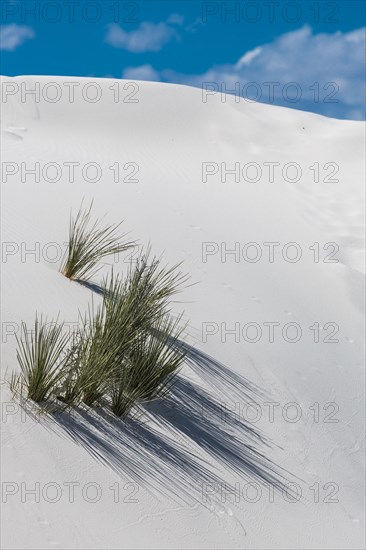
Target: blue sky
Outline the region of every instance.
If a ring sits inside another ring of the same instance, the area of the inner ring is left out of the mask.
[[[292,1],[280,0],[238,1],[156,0],[138,1],[104,0],[100,1],[78,0],[3,0],[1,6],[1,73],[10,76],[30,74],[125,78],[180,83],[217,90],[232,91],[248,100],[257,100],[315,112],[339,118],[365,119],[365,4],[363,0],[319,1],[312,0]]]

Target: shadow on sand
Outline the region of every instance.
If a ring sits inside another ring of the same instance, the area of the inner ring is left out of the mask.
[[[268,457],[271,451],[272,445],[262,432],[233,411],[232,402],[260,404],[265,395],[261,389],[210,356],[184,342],[178,344],[186,351],[186,363],[201,380],[197,383],[179,375],[168,397],[164,400],[144,404],[134,418],[118,419],[104,409],[73,409],[68,412],[51,412],[52,422],[45,422],[44,426],[83,447],[90,455],[122,476],[136,482],[155,495],[163,494],[186,503],[202,501],[203,492],[209,487],[214,490],[226,483],[223,477],[229,469],[238,480],[268,484],[280,491],[285,488],[291,476]],[[104,290],[96,284],[81,283],[98,294]],[[223,403],[229,404],[226,409]]]

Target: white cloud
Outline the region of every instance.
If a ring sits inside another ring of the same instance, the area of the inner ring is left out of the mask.
[[[11,24],[0,26],[0,50],[14,51],[17,47],[21,45],[27,40],[35,37],[35,33],[31,27],[23,25]]]
[[[134,53],[151,52],[157,52],[161,50],[163,46],[173,38],[177,36],[176,30],[172,26],[165,22],[156,23],[148,22],[142,22],[140,26],[135,30],[129,32],[124,30],[117,24],[110,24],[108,30],[106,37],[106,42],[112,46],[118,48],[122,48]]]
[[[262,49],[263,48],[258,47],[254,49],[249,51],[242,56],[239,60],[237,64],[237,68],[238,67],[245,65],[249,65],[252,61],[256,57],[261,53]]]
[[[298,108],[340,118],[365,118],[365,75],[364,63],[365,41],[365,28],[345,33],[339,31],[333,34],[322,33],[314,35],[310,27],[305,27],[282,35],[271,43],[263,45],[247,52],[236,63],[215,66],[200,75],[188,75],[167,71],[161,72],[160,79],[201,87],[203,82],[212,82],[229,90],[239,85],[242,94],[246,97],[254,98],[257,90],[262,93],[259,101]],[[273,101],[270,95],[270,87],[266,82],[276,83],[273,87],[274,92]],[[283,87],[293,81],[297,86],[288,87],[287,94],[283,92]],[[302,96],[294,103],[288,99],[294,98],[299,91]],[[312,86],[319,82],[319,97]],[[247,86],[251,82],[257,83],[257,88]]]
[[[180,14],[176,13],[174,13],[170,15],[167,20],[167,23],[179,25],[183,25],[184,21],[184,16]]]
[[[128,67],[124,69],[122,77],[125,79],[132,80],[155,81],[159,81],[159,74],[150,64],[147,64],[136,67]]]

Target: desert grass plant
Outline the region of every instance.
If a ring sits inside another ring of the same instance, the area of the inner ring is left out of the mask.
[[[88,313],[81,321],[77,331],[73,336],[64,364],[64,377],[58,392],[58,399],[69,405],[78,405],[82,402],[89,407],[102,402],[110,381],[112,368],[115,362],[118,336],[116,327],[109,321],[113,320],[106,316],[106,311],[104,305],[98,307],[95,314],[93,309],[89,309]]]
[[[65,375],[59,388],[57,398],[66,404],[72,406],[82,403],[88,406],[99,405],[103,404],[105,395],[109,392],[108,388],[112,379],[113,370],[131,344],[134,334],[132,327],[132,309],[126,301],[125,307],[111,309],[112,304],[116,307],[117,301],[113,299],[118,286],[115,281],[108,290],[105,290],[102,303],[96,310],[90,307],[86,316],[80,319],[79,326],[73,337],[65,360],[64,369]]]
[[[144,331],[148,331],[157,321],[169,312],[170,298],[175,294],[179,292],[188,279],[187,275],[179,271],[180,264],[170,267],[161,265],[161,259],[154,257],[150,260],[150,249],[146,253],[142,253],[134,265],[132,263],[125,277],[111,275],[110,279],[105,281],[103,303],[105,311],[105,316],[109,326],[117,331],[119,346],[118,356],[122,357],[135,341],[136,337]]]
[[[64,366],[64,377],[58,393],[58,399],[69,405],[77,405],[83,402],[86,406],[102,405],[108,402],[117,416],[122,416],[128,413],[137,402],[159,394],[158,388],[163,388],[164,382],[177,368],[179,353],[173,353],[173,348],[169,348],[169,338],[173,341],[177,332],[177,325],[167,321],[169,298],[180,290],[180,285],[187,280],[187,276],[178,271],[178,265],[171,268],[161,266],[160,259],[155,258],[149,259],[149,251],[145,254],[141,254],[135,265],[131,266],[125,277],[112,275],[104,283],[104,290],[102,303],[94,314],[93,307],[81,322],[78,330],[73,337]],[[143,378],[144,382],[138,383],[139,376]]]
[[[185,359],[185,353],[177,344],[184,328],[179,326],[180,318],[174,321],[167,315],[159,319],[151,329],[142,331],[137,334],[133,344],[120,362],[115,365],[109,385],[109,391],[108,395],[113,413],[120,417],[129,413],[132,407],[143,402],[164,397],[171,387],[177,374]]]
[[[107,399],[111,409],[115,416],[121,417],[129,415],[138,402],[138,393],[130,390],[128,377],[129,371],[129,360],[127,355],[126,355],[113,373],[108,390]]]
[[[155,322],[153,326],[149,329],[140,333],[129,355],[130,363],[130,367],[128,373],[128,384],[130,389],[133,393],[137,392],[138,396],[141,401],[146,401],[164,397],[174,383],[174,379],[182,365],[186,356],[186,352],[179,344],[181,336],[186,327],[181,324],[181,316],[174,320],[169,315],[165,315]]]
[[[170,268],[161,265],[161,260],[155,257],[149,260],[150,250],[146,254],[141,254],[135,265],[131,267],[125,279],[112,276],[110,282],[105,287],[104,304],[107,318],[116,331],[115,357],[111,372],[108,395],[112,411],[118,416],[124,416],[139,402],[163,396],[184,360],[185,354],[178,349],[177,342],[184,328],[179,328],[180,318],[176,321],[171,320],[169,314],[169,299],[180,290],[182,285],[187,281],[188,277],[179,271],[179,264]]]
[[[46,319],[36,317],[33,330],[29,331],[26,324],[23,322],[21,328],[21,332],[24,336],[24,340],[16,335],[17,347],[16,355],[21,370],[20,374],[13,373],[10,382],[10,387],[13,393],[23,398],[28,398],[38,403],[44,402],[51,397],[55,389],[59,384],[64,374],[63,373],[62,365],[65,358],[65,351],[69,338],[69,334],[63,332],[64,325],[56,322],[47,323]]]
[[[121,318],[125,319],[127,312],[132,319],[133,329],[140,329],[151,325],[163,315],[168,312],[171,298],[182,290],[183,286],[187,283],[189,276],[180,271],[181,262],[171,267],[162,264],[161,258],[155,256],[151,258],[151,251],[150,246],[146,252],[142,251],[135,263],[131,265],[125,277],[114,277],[113,272],[109,282],[107,279],[104,285],[105,291],[105,301],[108,314],[115,316],[117,323]]]
[[[125,276],[111,274],[110,278],[105,280],[102,302],[95,310],[93,304],[85,316],[81,316],[78,328],[71,336],[62,334],[63,324],[48,324],[42,319],[36,318],[33,335],[24,327],[25,340],[18,339],[17,357],[21,368],[21,374],[12,376],[11,386],[14,392],[20,393],[35,401],[56,400],[66,406],[108,406],[118,418],[127,415],[137,405],[144,401],[163,397],[170,387],[186,356],[178,344],[183,329],[180,325],[181,318],[174,322],[170,317],[170,298],[180,291],[188,276],[180,272],[179,265],[171,267],[162,264],[160,258],[151,256],[149,247],[146,253],[141,253],[135,264],[131,265]]]
[[[109,352],[113,353],[117,364],[123,361],[127,352],[132,348],[137,338],[143,333],[147,333],[156,322],[168,313],[169,298],[180,290],[182,285],[187,281],[188,276],[178,271],[179,265],[171,267],[161,266],[161,259],[155,258],[149,261],[149,251],[145,254],[141,254],[133,266],[133,263],[124,277],[112,274],[110,278],[105,280],[101,318],[103,319],[104,327],[103,337],[107,344]]]
[[[66,277],[73,280],[88,281],[99,271],[98,263],[104,257],[122,252],[134,246],[135,242],[125,240],[126,234],[119,235],[118,230],[122,222],[118,224],[101,226],[99,219],[92,223],[91,216],[93,201],[88,208],[84,208],[82,203],[76,216],[71,215],[70,220],[68,246],[62,261],[60,269],[61,273]]]

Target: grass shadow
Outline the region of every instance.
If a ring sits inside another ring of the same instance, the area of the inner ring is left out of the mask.
[[[138,417],[119,420],[105,409],[79,408],[70,410],[69,414],[62,412],[52,412],[47,415],[53,421],[42,423],[49,429],[81,446],[94,458],[120,475],[134,481],[156,495],[163,494],[184,503],[203,502],[202,493],[205,484],[216,485],[226,483],[227,471],[245,481],[270,485],[280,491],[284,490],[292,476],[269,458],[273,444],[257,427],[223,406],[223,402],[260,403],[266,395],[263,390],[209,355],[180,340],[177,345],[186,353],[185,363],[200,380],[195,382],[178,375],[167,399],[143,404],[141,410],[148,421],[144,422]],[[82,285],[96,293],[103,294],[104,288],[93,283],[78,281]]]

